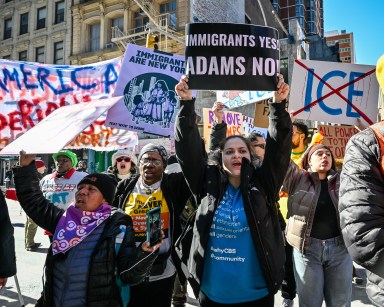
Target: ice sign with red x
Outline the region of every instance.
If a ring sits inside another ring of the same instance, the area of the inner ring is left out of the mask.
[[[290,85],[291,91],[289,99],[289,110],[294,112],[293,114],[295,118],[309,120],[352,125],[356,125],[358,119],[369,124],[376,122],[378,111],[378,101],[379,87],[375,73],[375,66],[349,64],[341,63],[317,61],[295,60],[293,71],[292,81]]]

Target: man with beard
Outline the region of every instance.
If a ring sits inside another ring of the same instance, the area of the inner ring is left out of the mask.
[[[293,128],[292,145],[291,158],[296,164],[298,160],[299,160],[306,150],[307,146],[305,142],[308,136],[308,128],[305,124],[298,122],[294,122],[293,124]]]

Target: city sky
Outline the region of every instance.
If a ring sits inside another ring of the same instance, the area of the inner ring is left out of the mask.
[[[338,30],[339,32],[344,29],[348,33],[353,32],[355,42],[356,64],[360,64],[375,65],[380,56],[384,54],[384,38],[380,32],[383,26],[381,23],[384,10],[384,0],[367,0],[363,1],[357,0],[324,0],[324,31]]]

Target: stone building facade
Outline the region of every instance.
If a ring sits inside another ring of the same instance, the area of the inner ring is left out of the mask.
[[[0,58],[6,59],[45,63],[60,64],[69,64],[69,58],[71,51],[72,22],[71,11],[71,5],[70,1],[58,0],[37,0],[33,1],[21,0],[0,0]]]

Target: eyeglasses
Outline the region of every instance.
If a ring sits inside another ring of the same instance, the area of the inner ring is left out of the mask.
[[[159,166],[163,163],[159,160],[155,159],[152,159],[144,158],[140,160],[140,162],[142,165],[151,164],[155,166]]]
[[[262,149],[265,149],[265,145],[267,144],[255,144],[252,146],[257,147],[258,147]]]
[[[55,162],[61,164],[67,163],[72,161],[68,159],[59,159]]]
[[[126,162],[130,162],[131,160],[131,158],[127,157],[123,158],[117,158],[116,161],[118,162],[122,162],[122,161]]]

